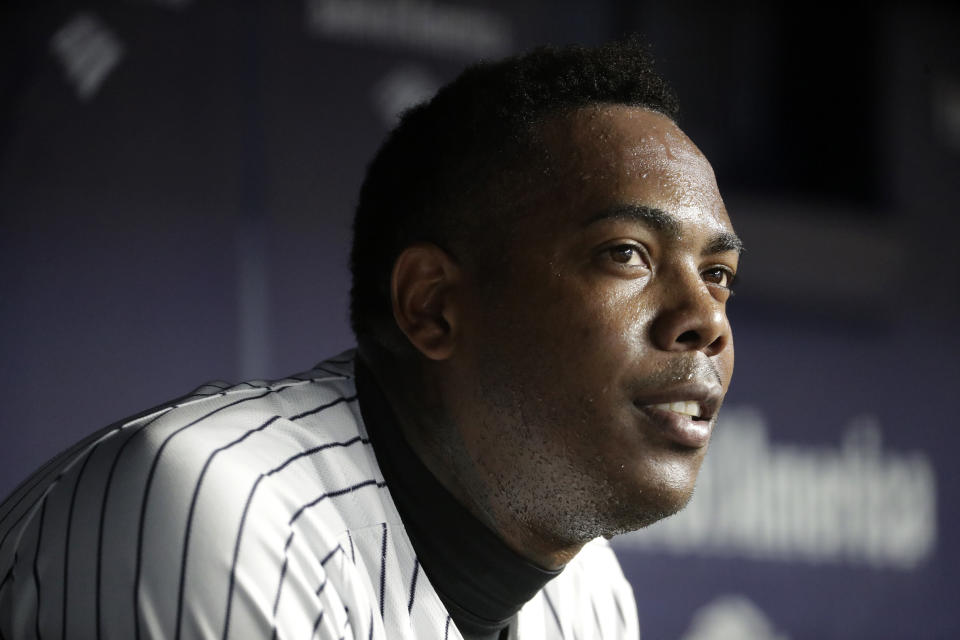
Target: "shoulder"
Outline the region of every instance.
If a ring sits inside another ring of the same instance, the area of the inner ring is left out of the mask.
[[[251,579],[248,567],[295,575],[299,567],[287,567],[293,531],[310,541],[311,551],[321,558],[336,549],[345,530],[387,518],[379,492],[383,484],[359,415],[350,357],[331,360],[304,374],[270,382],[256,381],[234,385],[212,383],[181,399],[108,427],[54,460],[23,485],[0,508],[0,630],[9,637],[6,616],[16,610],[20,619],[35,618],[48,634],[66,628],[131,637],[148,629],[163,636],[218,627],[253,607],[269,611],[275,588]],[[328,498],[351,495],[350,502]],[[115,602],[115,594],[130,594]]]
[[[233,384],[212,382],[183,397],[108,426],[55,457],[19,486],[0,507],[0,537],[17,527],[17,523],[35,516],[41,506],[51,509],[59,505],[64,494],[83,493],[132,493],[135,486],[146,493],[159,492],[168,498],[192,492],[192,482],[232,474],[232,469],[239,466],[256,474],[268,474],[294,456],[319,447],[342,448],[366,440],[356,403],[356,393],[349,360],[328,366],[324,363],[305,373],[270,382],[256,381]],[[4,544],[0,543],[1,558]]]

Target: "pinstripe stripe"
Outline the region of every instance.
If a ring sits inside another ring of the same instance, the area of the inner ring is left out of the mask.
[[[102,499],[97,534],[98,540],[97,544],[95,570],[95,623],[98,639],[103,637],[102,621],[102,567],[104,563],[103,549],[106,514],[109,499],[117,466],[127,446],[136,436],[162,417],[178,406],[174,405],[164,412],[147,421],[131,432],[124,442],[119,446],[111,464],[107,477]]]
[[[294,537],[294,532],[291,531],[284,545],[284,557],[280,572],[279,585],[274,599],[272,612],[274,619],[275,619],[279,604],[284,578],[285,577],[288,565],[288,551]],[[335,548],[333,551],[328,554],[324,560],[328,560],[336,550]],[[276,628],[274,624],[274,636],[276,636]]]
[[[620,601],[618,597],[614,597],[613,601],[615,605],[617,612],[622,628],[627,628],[627,623]]]
[[[347,372],[330,370],[319,365],[311,369],[309,373],[313,373],[315,371],[319,371],[327,374],[330,378],[306,377],[306,378],[299,375],[295,375],[289,376],[278,383],[282,383],[286,380],[292,380],[304,382],[312,381],[316,381],[349,380],[353,380],[353,375]]]
[[[558,614],[556,609],[549,596],[548,590],[543,590],[542,592],[545,600],[556,624],[559,633],[561,638],[565,637],[563,633],[562,625]]]
[[[13,562],[4,577],[0,583],[0,597],[2,597],[3,590],[9,585],[12,584],[12,580],[14,573],[14,569],[18,560],[18,556],[15,552]],[[0,630],[0,640],[3,640],[2,628]]]
[[[375,486],[379,488],[385,487],[385,483],[371,478],[346,488],[325,493],[310,502],[303,505],[295,511],[288,524],[291,529],[293,525],[306,510],[315,506],[325,499],[339,497],[368,486]]]
[[[590,603],[593,614],[594,620],[596,625],[597,633],[600,634],[602,629],[602,626],[599,614],[597,610],[595,602],[591,594]]]
[[[307,382],[313,380],[320,380],[316,378],[306,377],[298,375],[294,375],[289,377],[286,379],[302,382]],[[342,379],[344,379],[344,375],[339,374],[335,377]],[[324,380],[329,380],[328,378]]]
[[[81,466],[74,484],[67,516],[67,521],[65,534],[63,558],[64,558],[62,607],[61,618],[62,627],[60,636],[65,639],[68,626],[69,567],[70,563],[71,538],[74,510],[78,491],[88,464],[94,453],[102,441],[98,441],[91,449],[89,454],[85,458]]]
[[[415,599],[417,580],[420,566],[419,559],[415,557],[414,560],[414,568],[410,586],[410,594],[408,604],[408,613],[411,613]]]
[[[10,582],[13,576],[18,557],[19,556],[15,555],[13,561],[13,562],[4,577],[2,581],[0,581],[0,594],[3,590]]]
[[[387,538],[388,533],[386,523],[382,523],[382,537],[381,556],[380,579],[379,605],[381,618],[383,618],[384,613],[386,574]]]
[[[224,392],[231,388],[229,385],[225,386],[220,386],[213,383],[207,383],[187,396],[179,400],[180,404],[197,400],[225,394]],[[205,391],[204,390],[208,388],[216,390]]]
[[[317,630],[322,621],[325,611],[321,610],[319,615],[316,619],[313,626],[311,636],[312,637],[317,634]]]
[[[355,549],[352,537],[349,530],[347,530],[347,537],[350,545],[351,561],[354,564],[356,564]]]
[[[294,531],[291,531],[285,543],[284,550],[284,556],[283,563],[281,567],[279,583],[273,604],[272,613],[272,630],[271,639],[276,640],[278,632],[276,622],[276,615],[278,610],[284,579],[288,565],[288,557],[287,553],[289,548],[292,543],[294,535]],[[332,557],[337,549],[335,548],[321,561],[321,565]]]
[[[353,376],[343,372],[335,371],[328,369],[318,365],[312,370],[323,372],[335,377],[340,378],[352,379]]]
[[[451,618],[449,614],[447,615],[444,634],[444,640],[448,640],[449,636],[449,630],[451,622]]]
[[[33,561],[33,575],[36,592],[36,608],[37,614],[35,618],[36,637],[40,640],[42,636],[40,631],[41,611],[41,589],[38,562],[42,543],[47,501],[46,497],[41,501],[36,548]]]
[[[289,418],[290,421],[294,421],[313,415],[318,414],[329,408],[337,405],[343,402],[351,402],[357,400],[357,396],[355,393],[353,396],[345,397],[340,397],[333,401],[295,415]]]
[[[332,558],[338,551],[343,552],[342,546],[338,544],[336,547],[329,552],[327,554],[324,558],[322,558],[320,562],[321,566],[325,566],[328,561],[332,559]]]
[[[251,503],[257,488],[265,476],[261,473],[256,480],[248,496],[243,509],[234,548],[230,574],[228,580],[228,586],[227,599],[222,639],[226,640],[228,636],[232,602],[232,595],[234,590],[236,577],[236,572],[242,535]]]

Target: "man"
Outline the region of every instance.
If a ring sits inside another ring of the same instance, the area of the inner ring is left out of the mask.
[[[408,113],[370,165],[356,214],[351,315],[360,348],[283,381],[204,386],[193,395],[97,433],[45,466],[0,506],[0,637],[155,638],[637,638],[633,596],[604,537],[638,529],[681,509],[690,497],[733,366],[733,343],[725,311],[741,248],[723,206],[709,163],[674,122],[675,101],[640,47],[628,42],[594,49],[549,49],[469,69],[428,103]]]

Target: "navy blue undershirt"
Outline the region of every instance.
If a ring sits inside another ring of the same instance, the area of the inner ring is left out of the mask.
[[[506,628],[519,609],[562,570],[548,571],[535,566],[506,546],[495,533],[476,518],[449,493],[423,464],[406,441],[387,400],[372,374],[356,357],[356,380],[360,409],[374,451],[385,480],[423,570],[464,637],[479,640],[495,640],[506,635]]]

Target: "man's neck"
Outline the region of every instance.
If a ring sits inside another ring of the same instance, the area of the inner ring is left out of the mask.
[[[359,362],[357,368],[357,385],[361,414],[383,476],[423,571],[465,638],[477,640],[497,640],[523,605],[560,572],[542,569],[510,549],[496,533],[472,515],[436,478],[421,462],[404,437],[386,398],[368,370]]]
[[[548,570],[562,569],[581,549],[585,542],[564,540],[545,534],[513,517],[506,505],[496,504],[486,478],[479,472],[473,456],[467,449],[456,428],[449,420],[441,396],[427,374],[416,364],[407,367],[379,362],[376,369],[370,369],[389,404],[406,441],[422,463],[445,489],[478,520],[497,535],[509,548],[535,565]]]

